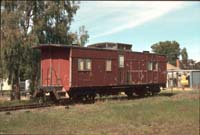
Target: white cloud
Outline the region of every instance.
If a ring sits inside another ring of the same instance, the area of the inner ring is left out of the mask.
[[[144,3],[137,5],[143,10],[138,11],[137,15],[134,14],[129,11],[126,12],[129,14],[121,18],[117,18],[117,22],[118,21],[121,22],[121,25],[119,25],[116,27],[115,27],[108,31],[104,31],[103,33],[92,36],[95,38],[105,36],[116,33],[122,31],[126,29],[133,28],[140,25],[150,21],[159,17],[175,9],[180,8],[182,4],[180,3],[164,3],[160,2],[162,3],[155,3],[151,5],[148,6],[148,5]],[[113,20],[116,20],[116,18],[113,17]],[[143,8],[145,7],[146,9]],[[131,10],[130,8],[129,10]],[[143,5],[145,6],[142,6]]]
[[[85,25],[88,30],[90,34],[90,39],[93,38],[97,38],[117,33],[118,32],[138,26],[155,19],[168,13],[183,6],[185,4],[182,2],[168,2],[164,1],[160,2],[156,1],[152,2],[143,2],[145,1],[140,2],[136,1],[137,2],[129,1],[104,1],[102,2],[98,1],[94,2],[88,1],[86,1],[81,3],[80,8],[75,19],[75,24],[73,24],[73,27],[78,27],[81,25]]]
[[[89,42],[92,43],[104,41],[110,41],[110,37],[111,38],[117,36],[114,34],[130,29],[134,31],[133,29],[137,27],[148,23],[154,20],[155,21],[160,17],[168,14],[172,14],[176,11],[181,8],[185,8],[190,6],[200,4],[196,2],[169,1],[151,1],[147,2],[141,1],[81,1],[80,9],[77,12],[74,23],[72,23],[72,31],[77,30],[81,25],[85,25],[90,35]],[[199,41],[194,43],[193,42],[194,36],[191,40],[191,36],[186,40],[184,35],[179,32],[177,32],[176,40],[178,38],[181,43],[182,47],[185,45],[188,51],[189,57],[196,60],[200,60],[200,56]],[[184,18],[179,17],[168,20],[172,24],[176,25],[180,23],[185,23],[186,20],[191,22],[198,21],[199,16],[199,12],[194,12],[193,18],[186,19],[187,13]],[[127,41],[131,42],[128,37],[131,35],[122,35],[121,39],[116,41],[124,42],[122,41],[128,42]],[[151,40],[143,43],[142,38],[137,40],[145,46],[145,44],[151,44]],[[158,41],[161,39],[168,39],[169,37],[160,38],[158,34],[158,38],[153,40]],[[193,28],[186,27],[189,31]],[[115,40],[111,40],[115,42],[117,38],[112,38]],[[163,26],[158,26],[159,30]],[[198,26],[197,32],[199,28]],[[182,41],[189,41],[185,42]],[[194,16],[195,13],[195,18]]]

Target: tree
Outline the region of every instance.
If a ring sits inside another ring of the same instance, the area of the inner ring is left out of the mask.
[[[178,42],[174,41],[166,41],[162,42],[156,43],[151,46],[153,52],[159,54],[166,55],[169,63],[175,65],[176,65],[176,59],[179,58],[180,53],[180,49],[179,45],[180,46]]]
[[[15,1],[5,1],[1,3],[3,7],[2,11],[1,12],[1,39],[1,52],[3,75],[4,76],[9,79],[9,83],[12,84],[12,89],[13,89],[15,93],[12,97],[14,99],[20,99],[19,82],[19,75],[20,71],[19,70],[21,59],[21,55],[18,55],[22,53],[21,44],[20,44],[22,40],[20,30],[18,29],[19,21],[20,15],[19,17],[19,12],[16,12],[17,9],[19,9],[19,7]]]
[[[181,51],[182,63],[184,68],[187,68],[189,66],[188,63],[189,65],[188,60],[188,54],[186,48],[183,48]]]
[[[77,31],[74,35],[73,33],[72,36],[74,40],[73,39],[74,43],[75,43],[79,45],[80,46],[86,46],[84,45],[88,42],[89,36],[88,32],[85,28],[85,26],[80,26],[82,27],[79,27],[78,33]]]
[[[2,53],[1,45],[0,43],[0,79],[4,78],[3,77],[3,73],[2,64],[2,60],[1,55],[2,57],[1,51]],[[2,40],[2,37],[1,38]]]
[[[39,41],[39,43],[52,43],[69,44],[73,42],[72,36],[69,32],[70,27],[72,20],[73,22],[73,17],[79,7],[77,2],[73,1],[66,0],[48,1],[42,1],[38,0],[32,2],[33,7],[33,11],[32,12],[34,16],[32,19],[33,23],[33,32],[37,34]]]
[[[188,54],[186,48],[184,48],[181,50],[181,54],[182,60],[187,61],[188,59]]]
[[[34,45],[36,45],[39,43],[61,43],[65,44],[72,43],[73,39],[71,34],[68,32],[75,13],[78,8],[78,4],[77,2],[65,0],[66,1],[38,1],[40,0],[32,1],[7,1],[3,0],[1,3],[1,59],[0,64],[2,71],[2,76],[9,79],[9,83],[12,85],[14,94],[13,99],[20,99],[20,95],[19,78],[31,78],[34,83],[37,77],[38,79],[39,69],[39,52],[30,48]]]

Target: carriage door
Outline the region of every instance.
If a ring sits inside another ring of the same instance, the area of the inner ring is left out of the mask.
[[[118,83],[120,84],[124,84],[125,77],[124,70],[124,65],[125,67],[124,60],[124,55],[119,55],[118,58],[118,70],[119,68],[118,77]]]
[[[52,86],[56,85],[56,81],[57,77],[56,78],[56,73],[57,69],[56,71],[56,65],[58,65],[57,60],[56,62],[54,57],[57,55],[55,53],[57,52],[55,51],[56,52],[52,51],[52,48],[50,48],[49,57],[49,64],[46,66],[48,66],[47,70],[48,74],[48,86]]]
[[[158,67],[158,62],[156,61],[154,62],[153,63],[153,83],[158,83],[158,72],[159,74]]]
[[[132,71],[131,73],[132,69],[131,71],[132,65],[132,61],[130,60],[126,60],[125,69],[125,83],[127,84],[131,84],[132,82]]]

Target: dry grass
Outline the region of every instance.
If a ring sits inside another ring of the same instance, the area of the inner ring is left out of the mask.
[[[4,112],[0,112],[0,133],[18,133],[22,134],[26,133],[39,134],[78,134],[86,135],[90,134],[115,135],[152,135],[195,135],[199,134],[199,92],[183,92],[169,93],[167,90],[158,96],[146,98],[129,100],[127,99],[119,100],[121,99],[106,100],[103,102],[97,102],[94,104],[76,104],[71,106],[67,109],[63,106],[47,108],[44,109],[24,110],[13,112],[11,114],[7,114]]]

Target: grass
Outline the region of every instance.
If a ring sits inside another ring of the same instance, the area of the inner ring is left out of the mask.
[[[79,134],[86,135],[90,134],[105,135],[119,135],[123,134],[128,135],[138,135],[138,134],[142,135],[151,134],[158,135],[162,134],[163,135],[199,135],[199,92],[175,92],[171,95],[169,92],[165,91],[158,96],[139,99],[135,99],[129,100],[128,99],[122,100],[118,99],[114,100],[106,100],[103,102],[98,101],[94,104],[76,104],[71,106],[66,110],[64,106],[56,107],[52,107],[43,109],[25,110],[7,113],[3,112],[0,113],[0,134],[8,133],[27,134]]]
[[[36,101],[32,100],[17,100],[13,101],[0,101],[0,107],[3,106],[11,106],[20,105],[29,104],[36,103]]]

